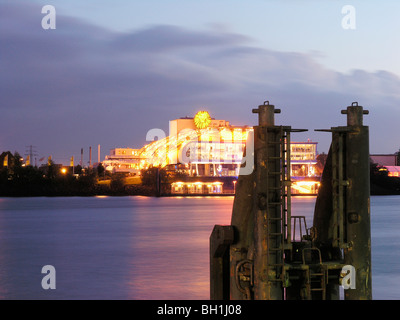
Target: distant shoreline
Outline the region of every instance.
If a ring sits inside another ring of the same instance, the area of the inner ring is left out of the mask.
[[[117,193],[103,194],[68,194],[36,195],[22,195],[24,194],[16,195],[0,195],[0,198],[38,198],[42,197],[45,198],[68,197],[80,197],[84,198],[93,197],[122,197],[137,196],[158,198],[191,197],[235,197],[235,194],[230,193],[218,194],[163,194],[159,196],[152,194],[137,194]],[[370,196],[381,196],[379,197],[388,196],[400,196],[400,193],[380,193],[372,194],[371,192]],[[291,197],[317,197],[317,194],[292,194]]]

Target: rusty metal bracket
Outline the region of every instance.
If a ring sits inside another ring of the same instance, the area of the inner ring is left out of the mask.
[[[246,259],[237,263],[235,270],[235,282],[237,287],[239,291],[245,295],[247,300],[250,300],[251,296],[250,289],[254,284],[254,268],[253,261],[251,260]],[[248,285],[244,287],[241,284],[241,282],[248,282]]]

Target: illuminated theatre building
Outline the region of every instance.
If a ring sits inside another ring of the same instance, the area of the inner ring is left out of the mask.
[[[217,120],[213,118],[205,111],[200,111],[193,117],[187,117],[173,120],[169,122],[170,136],[153,142],[141,148],[141,155],[144,159],[145,167],[156,166],[183,173],[192,178],[187,181],[179,181],[172,183],[170,192],[180,194],[207,194],[224,193],[223,184],[217,177],[232,177],[234,187],[238,175],[246,142],[249,132],[253,131],[253,127],[243,126],[232,126],[227,120]],[[317,150],[317,142],[291,142],[291,173],[293,184],[292,193],[316,193],[319,185],[319,176],[315,169]],[[215,177],[214,181],[209,177]]]

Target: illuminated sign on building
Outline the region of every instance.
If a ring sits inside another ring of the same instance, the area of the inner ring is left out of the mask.
[[[195,115],[194,119],[194,123],[197,129],[204,129],[208,127],[209,126],[211,122],[211,118],[208,112],[206,111],[200,111]]]

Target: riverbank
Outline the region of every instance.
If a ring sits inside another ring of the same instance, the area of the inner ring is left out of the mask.
[[[47,175],[43,175],[40,171],[28,167],[15,169],[12,176],[4,170],[0,170],[0,197],[38,197],[42,196],[53,197],[86,196],[163,196],[170,197],[177,196],[181,197],[186,196],[230,196],[234,195],[236,177],[220,177],[217,179],[223,183],[223,193],[172,193],[171,188],[171,183],[178,180],[174,179],[162,179],[157,189],[156,180],[153,176],[146,180],[138,177],[126,177],[119,175],[113,175],[107,179],[99,177],[94,171],[83,174],[77,177],[72,175],[63,175],[57,172],[48,171]],[[375,170],[371,170],[371,176],[370,185],[371,195],[400,195],[400,178],[396,177],[390,177],[383,172]],[[189,177],[179,178],[179,181],[190,182],[190,178],[194,181],[198,178]],[[212,182],[216,178],[208,177],[210,179],[202,178]]]

